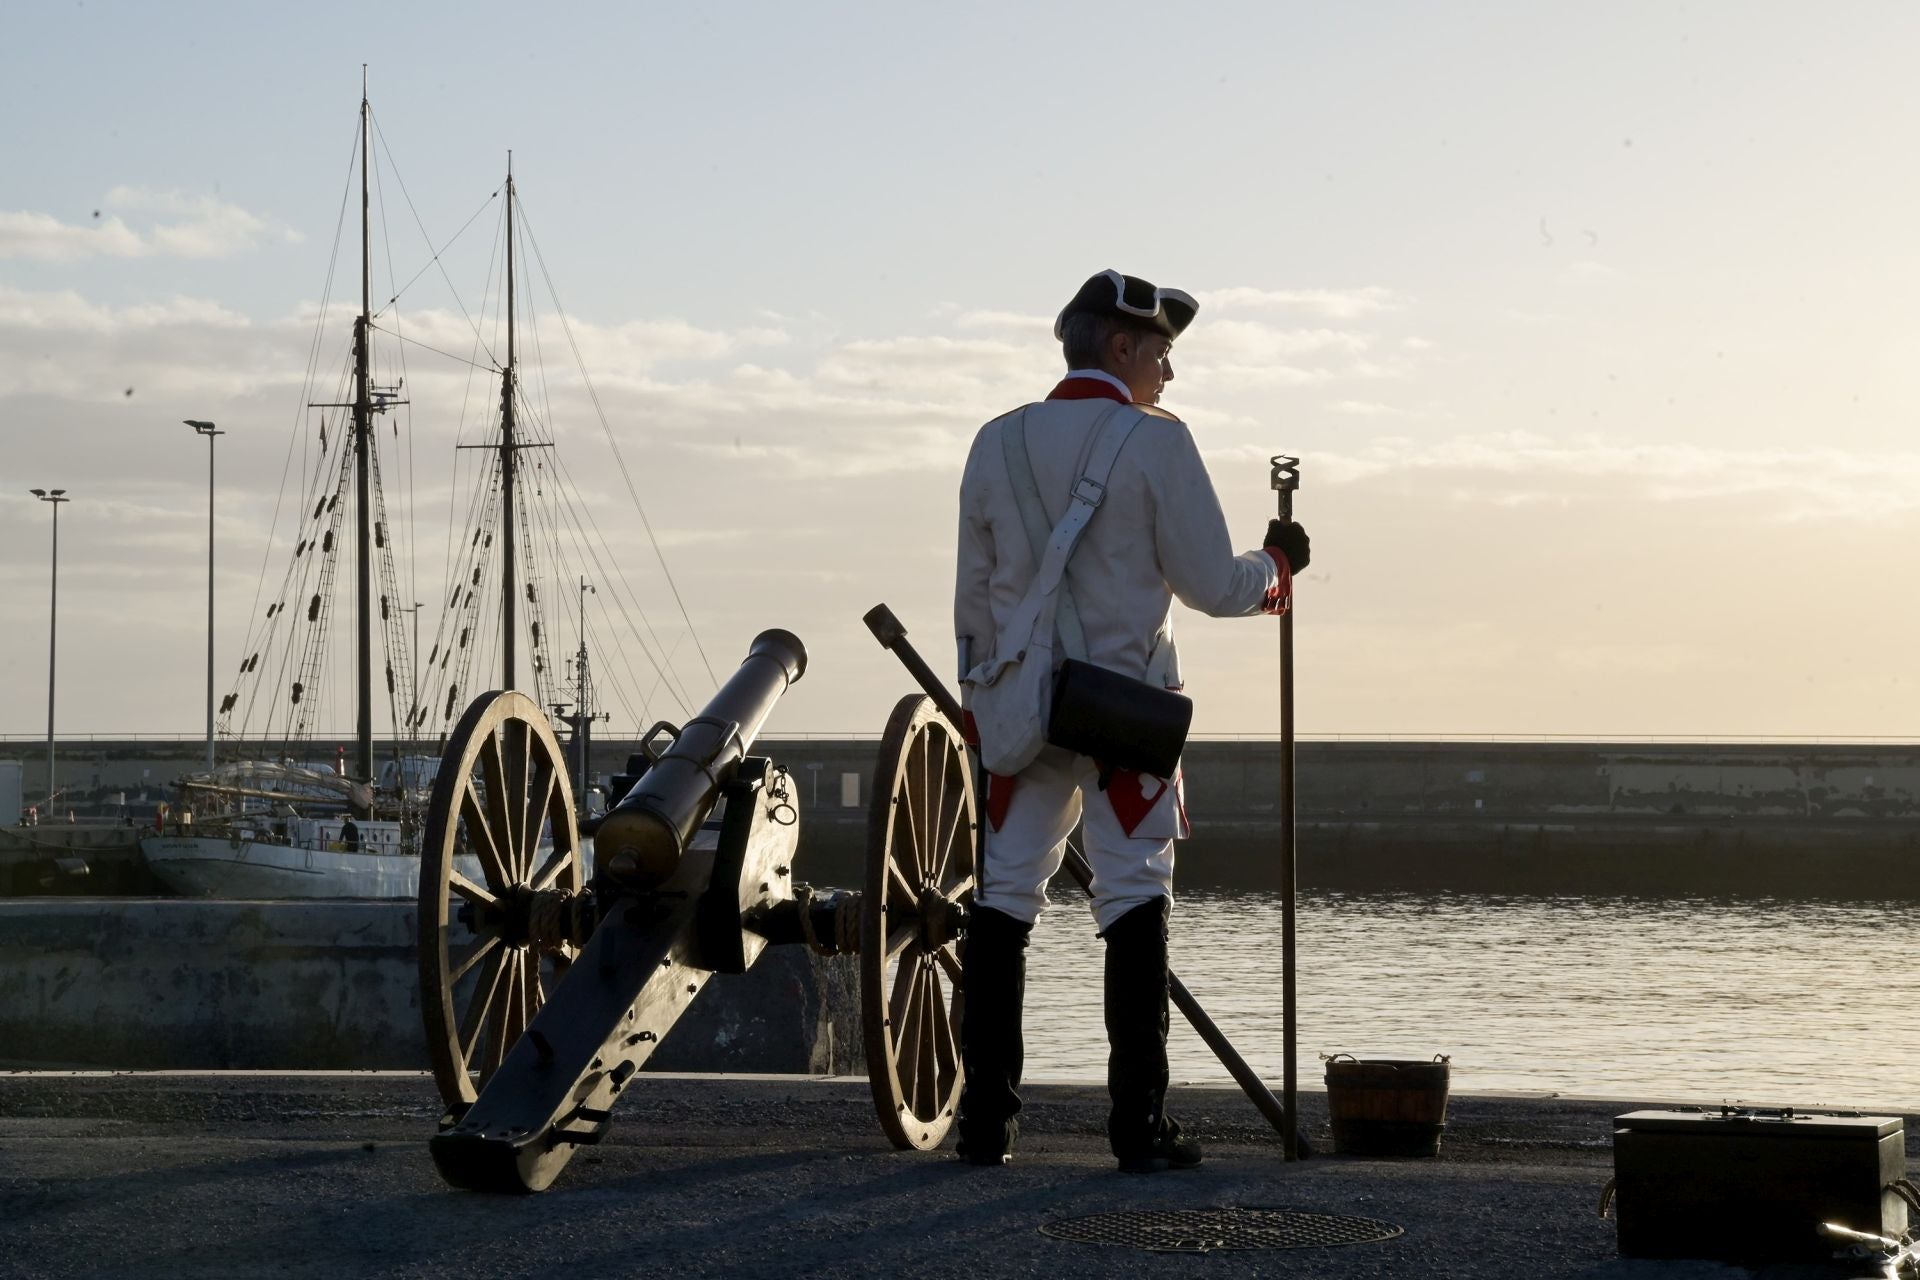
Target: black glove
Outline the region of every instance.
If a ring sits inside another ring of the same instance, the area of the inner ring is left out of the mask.
[[[1270,520],[1263,546],[1280,550],[1285,556],[1292,573],[1299,574],[1306,569],[1310,561],[1310,539],[1303,526],[1296,522],[1287,522],[1277,519]]]

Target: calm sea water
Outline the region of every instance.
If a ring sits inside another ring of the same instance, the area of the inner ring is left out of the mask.
[[[1346,1052],[1365,1058],[1451,1057],[1454,1089],[1550,1092],[1631,1100],[1848,1107],[1920,1111],[1920,920],[1911,904],[1737,900],[1662,900],[1310,893],[1301,897],[1298,916],[1299,1073],[1303,1084],[1319,1087],[1322,1054]],[[1181,896],[1172,919],[1174,969],[1277,1094],[1282,1075],[1281,902],[1278,894],[1194,894]],[[1026,1015],[1029,1078],[1103,1079],[1106,1051],[1100,1001],[1102,952],[1083,899],[1062,893],[1034,931]],[[1175,1081],[1228,1081],[1226,1072],[1175,1010],[1170,1052]]]

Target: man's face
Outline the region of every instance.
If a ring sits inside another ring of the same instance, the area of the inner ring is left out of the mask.
[[[1175,377],[1170,360],[1171,340],[1162,335],[1124,331],[1113,335],[1109,345],[1111,367],[1106,370],[1126,383],[1135,402],[1157,405],[1162,388]]]

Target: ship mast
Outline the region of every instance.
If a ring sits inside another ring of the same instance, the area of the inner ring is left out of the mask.
[[[506,256],[507,358],[502,381],[502,432],[499,451],[503,490],[502,555],[502,689],[512,689],[515,684],[515,635],[516,603],[515,540],[517,526],[515,519],[516,459],[515,424],[516,368],[515,342],[514,187],[509,150],[506,189]]]
[[[355,777],[370,783],[374,776],[372,732],[372,544],[369,458],[371,447],[370,331],[371,327],[370,288],[369,106],[363,70],[363,96],[361,106],[362,268],[362,309],[355,325],[354,358],[353,442],[355,457],[357,560],[356,566],[357,714]]]

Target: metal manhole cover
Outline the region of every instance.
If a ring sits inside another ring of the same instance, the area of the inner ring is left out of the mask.
[[[1401,1226],[1362,1217],[1272,1208],[1230,1207],[1186,1210],[1123,1211],[1048,1222],[1039,1229],[1047,1236],[1077,1243],[1116,1245],[1157,1252],[1184,1252],[1243,1251],[1322,1247],[1383,1241],[1403,1234]]]

